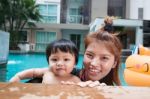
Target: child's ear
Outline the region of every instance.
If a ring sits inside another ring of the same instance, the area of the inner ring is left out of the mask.
[[[115,68],[117,64],[117,61],[115,61],[112,67],[113,68]]]

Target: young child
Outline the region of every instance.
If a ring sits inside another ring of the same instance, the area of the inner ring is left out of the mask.
[[[25,72],[21,72],[15,75],[10,81],[11,82],[16,82],[26,78],[31,77],[29,78],[36,76],[36,77],[41,76],[43,76],[43,80],[42,82],[48,84],[58,84],[62,81],[67,81],[76,83],[81,81],[80,80],[77,76],[72,75],[71,73],[76,64],[78,60],[78,50],[74,43],[72,41],[63,39],[58,40],[54,41],[47,46],[46,53],[46,57],[49,64],[49,71],[46,67],[41,73],[40,69],[30,69],[28,72],[28,70]],[[43,71],[45,71],[44,75],[43,75]],[[26,75],[27,74],[29,75]],[[27,76],[24,76],[25,75]]]

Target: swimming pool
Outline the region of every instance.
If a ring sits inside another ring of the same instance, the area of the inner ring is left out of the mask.
[[[18,72],[26,69],[33,68],[39,68],[48,67],[48,63],[47,63],[45,54],[41,53],[34,53],[30,54],[9,54],[9,57],[6,69],[5,71],[6,77],[5,76],[6,80],[5,79],[6,83],[8,80]],[[123,76],[124,64],[123,62],[119,72],[122,85],[126,85],[126,84],[124,80],[122,74]],[[79,60],[77,64],[77,68],[82,68],[83,64],[82,65],[83,59],[83,55],[79,55]],[[2,74],[1,76],[3,76]]]
[[[9,57],[6,70],[7,71],[6,74],[6,81],[7,81],[14,75],[18,72],[26,69],[33,68],[39,68],[48,67],[48,65],[45,54],[41,53],[35,53],[33,54],[9,54]],[[82,63],[83,55],[80,55],[79,58],[78,65],[77,63],[77,68],[82,68]]]

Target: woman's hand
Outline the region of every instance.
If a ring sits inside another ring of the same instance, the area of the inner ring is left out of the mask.
[[[70,85],[77,85],[81,87],[93,87],[98,88],[103,86],[107,86],[106,85],[105,83],[101,83],[98,81],[89,81],[76,83],[68,81],[63,81],[60,83]]]
[[[105,83],[101,83],[98,81],[90,81],[92,80],[84,82],[80,82],[76,85],[78,85],[82,87],[95,87],[102,86],[106,86],[106,84]]]

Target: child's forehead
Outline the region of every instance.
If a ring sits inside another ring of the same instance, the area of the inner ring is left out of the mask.
[[[58,48],[59,49],[53,49],[51,53],[52,54],[61,54],[59,53],[66,54],[75,54],[69,50],[62,50]]]
[[[56,52],[54,52],[50,54],[50,57],[74,57],[75,59],[75,54],[70,52],[58,51]]]

